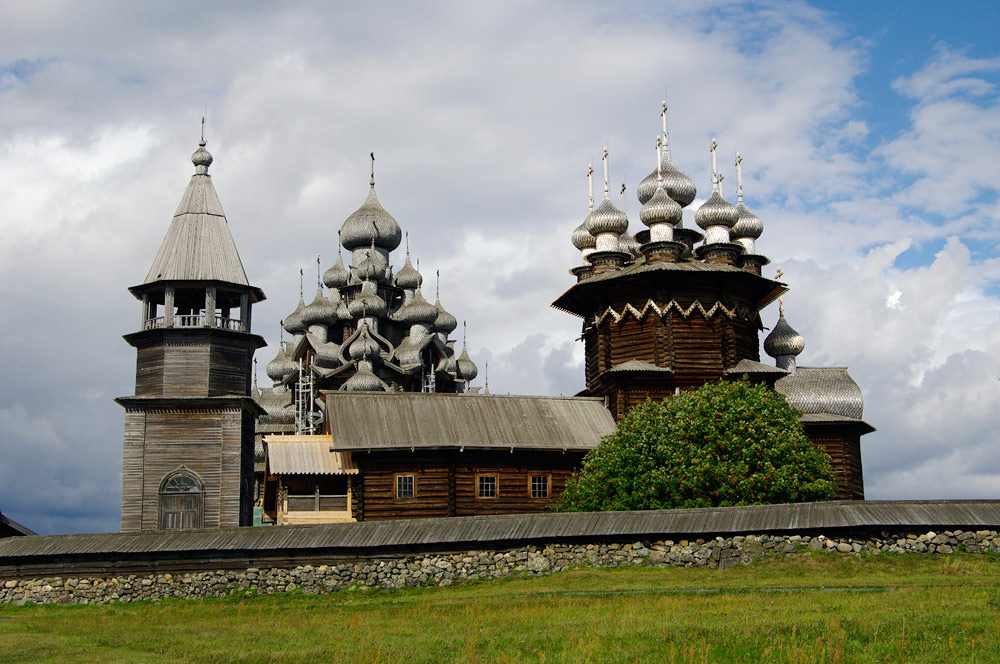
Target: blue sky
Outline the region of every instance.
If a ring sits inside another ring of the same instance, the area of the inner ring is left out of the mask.
[[[441,269],[443,305],[469,325],[470,351],[482,370],[488,360],[493,392],[571,394],[583,387],[578,321],[547,306],[573,282],[567,271],[579,258],[568,238],[586,213],[586,166],[609,144],[613,183],[627,182],[633,233],[639,229],[634,186],[651,169],[660,102],[668,90],[673,157],[700,189],[688,218],[709,190],[709,135],[717,136],[723,156],[742,151],[747,204],[766,224],[758,246],[790,284],[785,313],[807,341],[800,365],[848,366],[866,395],[865,418],[879,430],[862,441],[869,498],[996,498],[1000,492],[997,397],[1000,386],[1000,177],[1000,47],[995,37],[999,11],[990,3],[625,2],[391,3],[75,3],[49,0],[0,7],[0,319],[0,511],[42,533],[118,529],[123,412],[111,399],[133,392],[134,352],[120,337],[134,330],[140,310],[125,288],[143,279],[192,170],[190,162],[206,109],[214,180],[249,277],[269,298],[254,310],[255,327],[271,344],[258,354],[262,366],[273,356],[278,322],[297,302],[298,269],[335,260],[336,230],[367,192],[368,151],[377,152],[379,197],[409,235],[426,277]],[[724,195],[736,197],[730,157],[723,157]],[[766,326],[777,320],[776,306],[762,312]]]

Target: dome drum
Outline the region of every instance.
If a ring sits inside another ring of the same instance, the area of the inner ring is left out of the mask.
[[[745,253],[739,257],[739,266],[745,270],[762,277],[762,267],[770,263],[770,260],[766,257],[758,254],[750,253]]]
[[[596,251],[589,256],[594,276],[620,269],[630,257],[629,254],[616,250],[609,251]]]
[[[721,264],[730,265],[736,267],[738,263],[739,256],[743,253],[743,247],[739,244],[728,242],[720,242],[708,243],[706,239],[706,243],[696,249],[696,255],[707,263],[712,264]]]
[[[594,269],[592,265],[588,264],[573,268],[568,271],[577,278],[577,282],[582,281],[594,275]]]
[[[651,241],[642,244],[640,250],[645,259],[647,264],[660,262],[671,263],[675,263],[680,262],[681,257],[687,249],[686,245],[682,242],[672,241]]]

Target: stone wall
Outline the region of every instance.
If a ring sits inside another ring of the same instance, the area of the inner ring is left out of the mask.
[[[347,589],[445,586],[469,580],[555,573],[579,566],[609,567],[636,566],[725,568],[776,555],[792,555],[818,551],[857,556],[890,553],[949,555],[957,551],[1000,553],[1000,535],[994,530],[883,534],[853,537],[843,536],[773,535],[717,537],[713,539],[638,541],[627,543],[560,544],[427,555],[361,557],[345,562],[284,568],[208,571],[183,573],[117,576],[108,578],[80,577],[57,577],[33,579],[12,579],[0,583],[0,603],[31,603],[95,604],[176,598],[220,597],[241,592],[268,594],[298,591],[315,595]]]

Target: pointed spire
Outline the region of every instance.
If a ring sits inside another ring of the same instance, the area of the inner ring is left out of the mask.
[[[484,368],[484,394],[489,395],[488,372],[488,361]]]
[[[661,136],[657,136],[656,143],[656,149],[657,155],[656,166],[657,180],[658,184],[662,184],[662,149],[663,141]]]
[[[780,294],[778,298],[779,306],[779,318],[784,316],[783,302],[783,298]],[[776,271],[775,280],[780,281],[783,275],[783,272],[779,265]]]
[[[318,253],[316,258],[317,270],[317,284],[318,286],[322,284],[321,277],[320,256]]]
[[[440,270],[436,270],[436,298],[439,303],[440,300]]]
[[[623,204],[622,211],[627,214],[626,203],[626,198],[625,194],[626,190],[626,185],[624,181],[621,185],[621,189],[620,191],[622,198]]]
[[[370,187],[374,189],[375,183],[374,171],[375,159],[373,150],[370,154],[371,163],[370,180]]]
[[[304,271],[301,267],[300,270],[300,301],[303,297],[304,293]]]
[[[253,384],[252,388],[254,397],[259,394],[258,383],[258,378],[257,371],[258,361],[256,357],[253,360]]]

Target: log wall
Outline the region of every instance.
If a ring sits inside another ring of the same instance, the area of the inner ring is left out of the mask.
[[[420,451],[393,450],[384,452],[354,453],[352,457],[359,467],[354,518],[361,520],[546,512],[562,492],[566,481],[582,460],[583,452],[541,451],[426,450]],[[415,481],[415,497],[406,499],[395,498],[395,476],[413,474]],[[530,498],[530,479],[534,474],[549,477],[549,498]],[[493,498],[478,498],[478,478],[482,475],[497,476],[497,496]]]

